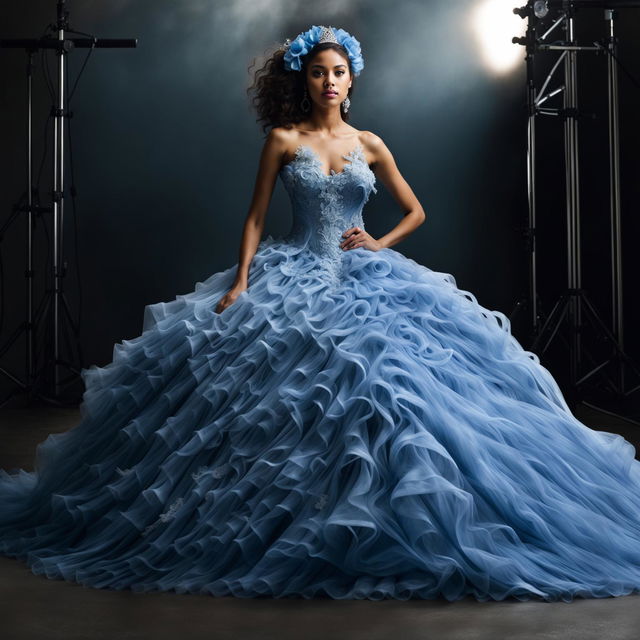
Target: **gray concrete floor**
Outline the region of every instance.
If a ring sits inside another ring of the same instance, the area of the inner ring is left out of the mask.
[[[451,603],[444,600],[422,601],[356,601],[221,598],[168,592],[143,593],[94,589],[74,583],[48,579],[33,574],[25,564],[13,559],[0,557],[0,639],[5,640],[75,640],[200,639],[299,639],[332,638],[350,640],[422,639],[481,640],[524,639],[637,640],[640,621],[640,595],[633,595],[616,598],[576,599],[570,603],[519,602],[514,600],[482,603],[470,598]],[[80,416],[78,409],[0,409],[0,467],[32,469],[34,447],[50,433],[63,431],[78,423]],[[619,433],[640,449],[640,428],[581,406],[575,415],[591,428]]]

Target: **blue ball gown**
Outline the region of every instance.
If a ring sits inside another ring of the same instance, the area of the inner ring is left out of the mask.
[[[245,597],[415,598],[552,600],[625,595],[640,589],[640,469],[633,446],[621,436],[588,428],[573,416],[550,372],[515,340],[505,315],[482,307],[472,293],[457,288],[453,275],[434,271],[389,248],[341,250],[339,237],[349,226],[363,226],[362,211],[376,182],[360,145],[344,156],[343,171],[325,174],[315,151],[303,144],[279,173],[292,203],[293,225],[286,236],[261,240],[251,264],[247,289],[220,314],[214,308],[235,279],[237,265],[197,283],[194,292],[145,307],[142,335],[115,345],[111,364],[81,370],[85,385],[80,423],[66,433],[51,435],[37,447],[35,471],[0,472],[0,553],[26,561],[34,573],[98,588],[201,593]]]

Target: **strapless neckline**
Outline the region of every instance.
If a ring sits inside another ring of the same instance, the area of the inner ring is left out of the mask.
[[[290,167],[300,161],[304,157],[317,167],[318,174],[328,179],[343,175],[348,172],[355,162],[359,161],[373,174],[364,154],[364,148],[360,142],[349,152],[341,157],[348,161],[344,163],[342,171],[337,172],[333,169],[330,169],[330,173],[326,174],[323,170],[322,162],[316,151],[311,147],[301,143],[295,150],[293,159],[281,167],[280,171],[283,171],[286,167]]]

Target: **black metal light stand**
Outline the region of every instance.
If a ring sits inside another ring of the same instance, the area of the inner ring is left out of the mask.
[[[52,403],[60,405],[59,398],[64,386],[61,376],[61,368],[68,368],[73,374],[65,383],[77,378],[81,370],[62,357],[61,334],[67,327],[64,322],[69,323],[76,334],[79,328],[74,325],[63,289],[66,266],[63,241],[65,188],[64,175],[65,152],[64,148],[65,118],[72,116],[65,107],[66,70],[65,57],[75,48],[131,48],[137,46],[137,39],[68,38],[66,33],[69,29],[69,14],[65,7],[65,0],[56,0],[57,20],[56,25],[57,37],[33,39],[0,39],[0,48],[24,48],[28,54],[27,78],[27,204],[23,207],[16,207],[13,214],[1,230],[2,235],[19,213],[27,213],[26,320],[0,349],[0,358],[24,331],[26,338],[26,358],[25,375],[23,380],[0,366],[0,372],[14,382],[18,386],[0,405],[4,406],[12,397],[20,393],[26,393],[30,402],[35,396]],[[32,180],[32,140],[31,129],[32,107],[32,80],[33,54],[40,49],[51,49],[57,52],[57,89],[56,104],[52,111],[54,124],[52,208],[34,207]],[[52,213],[53,234],[52,269],[52,279],[35,316],[33,312],[33,291],[34,277],[33,244],[34,214]],[[44,348],[45,356],[41,371],[37,371],[36,359],[38,326],[41,321],[45,342]],[[48,374],[52,381],[52,396],[47,394],[37,382]]]
[[[628,390],[624,389],[624,367],[629,366],[640,379],[640,370],[623,349],[620,190],[617,70],[615,64],[614,10],[606,7],[605,16],[609,23],[608,49],[610,54],[608,64],[611,218],[613,324],[615,335],[601,318],[581,282],[580,207],[580,192],[578,146],[578,123],[577,56],[580,51],[601,51],[603,45],[581,46],[576,42],[574,18],[579,5],[593,8],[596,4],[569,0],[552,1],[530,0],[526,6],[514,11],[529,20],[526,38],[514,38],[514,42],[526,46],[528,109],[527,166],[529,214],[530,290],[533,329],[535,338],[529,348],[540,355],[546,351],[566,318],[569,331],[569,386],[567,400],[574,406],[578,398],[579,387],[612,362],[616,364],[618,383],[609,377],[608,384],[619,400],[639,390],[640,385]],[[535,237],[536,203],[535,164],[535,120],[538,115],[562,116],[564,123],[566,218],[567,228],[567,288],[555,304],[543,325],[539,328],[536,280]],[[598,365],[582,342],[583,313],[613,350],[612,355]],[[539,92],[535,90],[534,71],[534,56],[537,51],[562,51]],[[560,8],[560,15],[547,31],[538,37],[536,29],[539,20],[547,15],[551,7]],[[545,94],[549,81],[563,62],[565,84]],[[561,44],[544,44],[546,37],[561,25],[566,36]],[[542,107],[544,103],[558,93],[564,94],[562,109]],[[584,375],[580,375],[585,356],[596,365]],[[640,2],[613,2],[609,4],[640,7]],[[613,415],[619,415],[603,409],[583,400],[584,404]]]

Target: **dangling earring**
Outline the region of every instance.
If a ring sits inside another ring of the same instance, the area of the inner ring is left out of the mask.
[[[343,111],[346,113],[348,111],[350,104],[350,100],[348,96],[347,96],[343,102],[342,105]]]
[[[308,97],[307,89],[305,86],[305,91],[304,96],[300,104],[300,106],[303,112],[308,112],[312,106]]]

